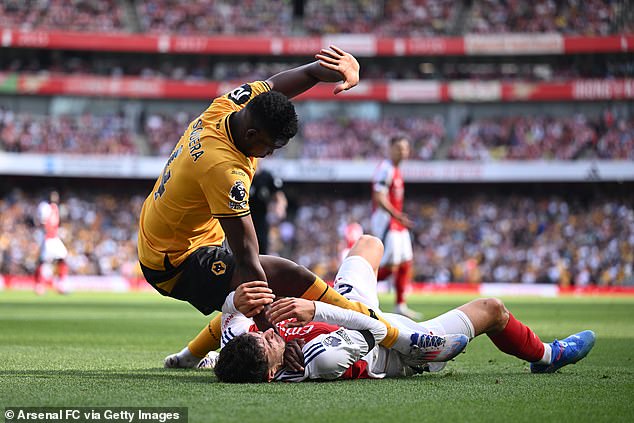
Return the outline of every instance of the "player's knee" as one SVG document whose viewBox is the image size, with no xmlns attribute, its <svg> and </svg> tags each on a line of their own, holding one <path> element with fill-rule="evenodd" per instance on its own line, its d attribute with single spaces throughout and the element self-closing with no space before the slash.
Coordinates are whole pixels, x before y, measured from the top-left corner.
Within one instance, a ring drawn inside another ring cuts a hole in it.
<svg viewBox="0 0 634 423">
<path fill-rule="evenodd" d="M 359 246 L 369 250 L 376 251 L 380 250 L 382 254 L 382 252 L 384 247 L 382 242 L 379 238 L 372 235 L 367 234 L 363 234 L 357 242 Z"/>
<path fill-rule="evenodd" d="M 486 298 L 482 299 L 483 305 L 490 319 L 492 326 L 496 327 L 497 329 L 501 330 L 505 327 L 507 323 L 509 318 L 508 311 L 505 306 L 502 300 L 495 298 Z"/>
<path fill-rule="evenodd" d="M 384 250 L 383 242 L 378 238 L 372 235 L 364 234 L 357 241 L 350 251 L 348 256 L 360 256 L 366 259 L 375 270 L 378 269 Z"/>
</svg>

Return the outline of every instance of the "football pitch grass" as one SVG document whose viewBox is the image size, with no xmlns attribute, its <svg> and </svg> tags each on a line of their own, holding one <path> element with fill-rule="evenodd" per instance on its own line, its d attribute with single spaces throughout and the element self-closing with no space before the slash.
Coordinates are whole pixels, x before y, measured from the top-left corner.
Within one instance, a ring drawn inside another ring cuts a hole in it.
<svg viewBox="0 0 634 423">
<path fill-rule="evenodd" d="M 530 421 L 597 422 L 634 421 L 634 298 L 504 298 L 508 308 L 547 342 L 586 329 L 596 331 L 598 341 L 588 357 L 575 365 L 565 367 L 555 374 L 532 375 L 526 363 L 498 351 L 486 336 L 478 337 L 442 372 L 401 379 L 348 381 L 290 384 L 230 385 L 217 383 L 211 373 L 206 371 L 162 369 L 163 358 L 170 353 L 179 351 L 209 320 L 186 304 L 151 293 L 121 294 L 83 293 L 61 296 L 50 293 L 40 298 L 29 292 L 5 292 L 0 296 L 0 407 L 50 406 L 55 407 L 188 407 L 189 422 L 396 422 L 449 421 L 453 422 Z M 411 296 L 410 304 L 430 318 L 472 299 L 462 296 Z M 389 309 L 390 297 L 382 297 L 383 304 Z"/>
</svg>

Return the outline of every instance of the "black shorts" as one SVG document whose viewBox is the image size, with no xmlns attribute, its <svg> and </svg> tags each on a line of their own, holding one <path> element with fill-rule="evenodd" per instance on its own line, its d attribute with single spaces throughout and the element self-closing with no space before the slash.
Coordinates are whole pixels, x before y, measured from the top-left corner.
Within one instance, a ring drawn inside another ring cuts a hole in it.
<svg viewBox="0 0 634 423">
<path fill-rule="evenodd" d="M 163 295 L 189 302 L 203 314 L 208 315 L 215 310 L 221 310 L 226 297 L 230 292 L 230 285 L 235 266 L 233 255 L 225 247 L 211 246 L 199 248 L 191 254 L 177 267 L 172 267 L 166 256 L 165 263 L 166 271 L 159 271 L 148 268 L 141 263 L 141 268 L 145 278 L 155 289 Z M 169 291 L 159 285 L 174 279 L 175 282 Z"/>
</svg>

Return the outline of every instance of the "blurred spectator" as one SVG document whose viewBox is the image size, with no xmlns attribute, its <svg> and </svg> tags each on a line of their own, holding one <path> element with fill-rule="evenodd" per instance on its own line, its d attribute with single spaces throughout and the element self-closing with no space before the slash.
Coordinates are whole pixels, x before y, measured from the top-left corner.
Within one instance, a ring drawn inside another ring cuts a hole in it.
<svg viewBox="0 0 634 423">
<path fill-rule="evenodd" d="M 574 116 L 562 118 L 545 116 L 521 116 L 501 117 L 471 121 L 462 128 L 455 142 L 450 149 L 448 158 L 462 160 L 534 160 L 538 159 L 555 160 L 572 160 L 580 158 L 584 149 L 591 148 L 597 142 L 597 134 L 594 126 L 582 113 Z"/>
<path fill-rule="evenodd" d="M 112 77 L 133 76 L 148 79 L 154 78 L 193 81 L 244 81 L 265 79 L 283 70 L 309 62 L 312 58 L 289 56 L 261 57 L 256 60 L 252 57 L 230 57 L 198 55 L 163 55 L 138 53 L 132 56 L 99 52 L 49 50 L 45 49 L 9 49 L 0 58 L 0 71 L 60 75 L 80 75 L 87 74 Z M 612 53 L 608 54 L 581 54 L 540 57 L 494 57 L 488 58 L 463 56 L 411 57 L 378 57 L 360 58 L 362 80 L 378 81 L 412 79 L 439 80 L 443 81 L 456 80 L 551 81 L 587 78 L 628 78 L 634 74 L 634 60 L 631 54 Z"/>
<path fill-rule="evenodd" d="M 566 34 L 603 35 L 632 30 L 632 22 L 628 17 L 627 2 L 614 0 L 538 0 L 531 2 L 516 0 L 455 1 L 449 0 L 387 0 L 379 2 L 370 0 L 329 0 L 301 2 L 302 15 L 294 16 L 294 2 L 290 0 L 253 0 L 238 2 L 226 0 L 202 0 L 186 2 L 178 0 L 6 0 L 0 4 L 0 27 L 11 27 L 26 30 L 67 30 L 96 32 L 131 31 L 139 30 L 146 33 L 172 33 L 182 35 L 251 35 L 274 36 L 338 34 L 370 34 L 387 37 L 417 37 L 450 35 L 454 33 L 557 32 Z M 467 16 L 467 25 L 462 24 L 461 16 Z M 123 10 L 135 10 L 126 15 Z"/>
<path fill-rule="evenodd" d="M 291 29 L 292 11 L 292 3 L 287 0 L 272 1 L 262 0 L 254 0 L 239 2 L 224 0 L 201 0 L 193 2 L 185 2 L 177 0 L 147 0 L 135 3 L 141 29 L 145 32 L 154 33 L 163 33 L 170 32 L 185 35 L 240 35 L 255 34 L 264 36 L 279 35 L 288 35 Z"/>
<path fill-rule="evenodd" d="M 596 35 L 605 35 L 618 32 L 619 28 L 618 16 L 620 12 L 617 1 L 601 0 L 587 0 L 583 1 L 575 0 L 537 0 L 530 2 L 519 0 L 482 0 L 473 2 L 468 25 L 468 31 L 478 33 L 504 33 L 513 32 L 520 33 L 557 32 L 565 34 Z"/>
<path fill-rule="evenodd" d="M 311 1 L 306 2 L 303 25 L 307 33 L 315 35 L 326 34 L 353 33 L 370 33 L 378 36 L 393 37 L 411 37 L 448 34 L 456 12 L 460 9 L 461 5 L 449 0 L 389 0 L 382 2 L 363 0 L 328 0 L 319 2 Z"/>
<path fill-rule="evenodd" d="M 445 130 L 443 118 L 438 115 L 431 118 L 415 117 L 393 118 L 384 118 L 376 121 L 351 118 L 331 118 L 308 121 L 301 128 L 300 136 L 303 141 L 300 153 L 301 158 L 319 157 L 325 159 L 345 158 L 350 159 L 376 159 L 383 158 L 390 138 L 398 134 L 406 133 L 411 139 L 412 146 L 411 159 L 430 160 L 434 158 L 434 153 L 445 138 Z"/>
<path fill-rule="evenodd" d="M 582 286 L 634 284 L 634 204 L 631 198 L 611 196 L 589 199 L 584 195 L 500 195 L 491 193 L 426 197 L 411 195 L 406 210 L 416 223 L 413 235 L 415 280 L 423 281 L 475 283 L 479 282 L 554 283 Z M 143 200 L 143 195 L 102 193 L 66 192 L 59 208 L 62 222 L 59 235 L 68 248 L 69 274 L 133 275 L 136 268 L 136 248 L 137 220 Z M 344 190 L 338 195 L 310 192 L 290 195 L 296 206 L 286 219 L 272 227 L 270 253 L 287 257 L 329 278 L 333 278 L 339 265 L 338 246 L 342 229 L 351 221 L 359 222 L 364 228 L 369 228 L 370 204 L 367 199 Z M 44 235 L 43 230 L 35 226 L 39 196 L 16 190 L 0 198 L 0 274 L 33 274 L 37 265 L 38 247 Z"/>
<path fill-rule="evenodd" d="M 412 197 L 407 209 L 410 216 L 417 217 L 414 254 L 416 280 L 423 281 L 476 283 L 481 282 L 541 283 L 614 285 L 623 284 L 634 284 L 634 203 L 629 199 L 608 198 L 585 202 L 578 198 L 566 199 L 554 196 L 481 196 L 474 195 L 426 199 Z M 313 196 L 301 196 L 295 220 L 292 223 L 295 233 L 293 258 L 299 263 L 333 277 L 337 270 L 336 247 L 337 228 L 355 219 L 368 229 L 369 203 L 359 199 L 345 201 L 335 198 L 322 198 L 317 203 Z"/>
<path fill-rule="evenodd" d="M 137 222 L 143 200 L 141 196 L 124 197 L 107 194 L 65 193 L 59 207 L 61 224 L 59 230 L 59 235 L 69 251 L 66 260 L 70 274 L 97 275 L 116 275 L 133 276 L 137 265 L 136 250 Z M 8 195 L 0 198 L 0 213 L 2 217 L 0 224 L 0 274 L 34 274 L 37 266 L 39 247 L 44 237 L 44 228 L 35 225 L 39 198 L 16 189 Z"/>
<path fill-rule="evenodd" d="M 115 0 L 5 0 L 0 3 L 0 27 L 9 28 L 11 27 L 26 31 L 39 30 L 56 30 L 98 32 L 112 32 L 124 30 L 123 17 L 123 12 L 119 1 Z"/>
<path fill-rule="evenodd" d="M 106 154 L 115 155 L 125 155 L 138 153 L 136 146 L 133 141 L 133 135 L 122 114 L 102 116 L 87 114 L 76 116 L 65 115 L 59 116 L 40 116 L 27 113 L 17 114 L 6 108 L 0 107 L 0 151 L 15 152 L 50 153 Z"/>
<path fill-rule="evenodd" d="M 396 134 L 405 133 L 412 139 L 411 160 L 572 160 L 593 158 L 615 160 L 634 160 L 634 118 L 626 112 L 618 114 L 607 108 L 602 116 L 590 117 L 582 114 L 560 117 L 545 115 L 516 115 L 468 120 L 458 131 L 455 139 L 448 139 L 444 119 L 441 115 L 432 116 L 388 117 L 372 120 L 344 116 L 309 120 L 305 120 L 294 143 L 295 149 L 275 154 L 280 158 L 305 158 L 365 160 L 382 158 L 389 138 Z M 88 114 L 76 116 L 43 116 L 19 113 L 0 106 L 0 151 L 19 152 L 127 155 L 144 153 L 167 157 L 182 134 L 181 128 L 194 117 L 183 111 L 172 114 L 164 113 L 150 113 L 144 116 L 141 123 L 141 134 L 136 134 L 131 127 L 130 120 L 123 114 L 99 116 Z"/>
</svg>

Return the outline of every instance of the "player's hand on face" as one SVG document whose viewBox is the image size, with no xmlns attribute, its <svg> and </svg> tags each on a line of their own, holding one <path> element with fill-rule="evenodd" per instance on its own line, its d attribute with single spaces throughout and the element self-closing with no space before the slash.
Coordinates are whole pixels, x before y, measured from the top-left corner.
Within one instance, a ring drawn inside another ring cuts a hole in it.
<svg viewBox="0 0 634 423">
<path fill-rule="evenodd" d="M 275 297 L 268 285 L 266 281 L 250 281 L 239 285 L 235 292 L 234 299 L 234 306 L 243 314 L 247 317 L 252 317 L 258 314 L 264 310 L 265 306 L 272 303 Z"/>
<path fill-rule="evenodd" d="M 283 364 L 288 368 L 293 371 L 303 371 L 305 362 L 304 359 L 304 355 L 302 349 L 306 342 L 302 339 L 295 339 L 286 343 L 286 346 L 284 354 L 284 359 Z"/>
<path fill-rule="evenodd" d="M 290 322 L 286 325 L 289 327 L 296 327 L 303 326 L 313 320 L 315 313 L 315 302 L 299 298 L 288 297 L 279 299 L 272 303 L 265 315 L 271 323 L 275 324 L 287 319 L 295 318 L 296 322 Z"/>
<path fill-rule="evenodd" d="M 349 89 L 357 85 L 359 81 L 359 71 L 360 67 L 358 62 L 355 57 L 348 53 L 333 45 L 331 45 L 329 49 L 321 49 L 319 53 L 315 55 L 315 58 L 319 60 L 319 64 L 326 68 L 340 73 L 342 77 L 343 82 L 335 86 L 334 93 L 335 95 L 341 92 Z"/>
</svg>

